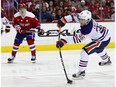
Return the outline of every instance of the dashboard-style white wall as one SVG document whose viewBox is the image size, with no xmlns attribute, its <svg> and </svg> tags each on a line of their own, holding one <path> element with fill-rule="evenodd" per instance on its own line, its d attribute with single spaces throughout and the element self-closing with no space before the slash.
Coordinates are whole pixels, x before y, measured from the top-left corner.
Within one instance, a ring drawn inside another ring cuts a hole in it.
<svg viewBox="0 0 116 87">
<path fill-rule="evenodd" d="M 2 38 L 1 41 L 1 45 L 4 46 L 12 46 L 13 44 L 16 33 L 15 29 L 12 27 L 10 33 L 5 34 L 4 32 L 3 35 L 0 37 Z M 59 38 L 57 37 L 38 37 L 36 34 L 35 40 L 35 44 L 38 45 L 42 45 L 45 44 L 43 45 L 55 44 L 57 39 Z M 99 22 L 99 24 L 100 24 L 107 27 L 110 31 L 111 35 L 111 42 L 115 42 L 115 22 Z M 41 28 L 45 30 L 45 31 L 54 29 L 58 29 L 56 25 L 56 23 L 42 23 L 41 26 Z M 65 26 L 61 29 L 68 29 L 70 31 L 75 28 L 76 29 L 80 29 L 79 23 L 67 23 L 66 26 Z M 84 40 L 83 43 L 87 43 L 91 41 L 88 37 L 87 39 Z M 27 42 L 24 40 L 22 44 L 23 45 L 27 45 Z"/>
</svg>

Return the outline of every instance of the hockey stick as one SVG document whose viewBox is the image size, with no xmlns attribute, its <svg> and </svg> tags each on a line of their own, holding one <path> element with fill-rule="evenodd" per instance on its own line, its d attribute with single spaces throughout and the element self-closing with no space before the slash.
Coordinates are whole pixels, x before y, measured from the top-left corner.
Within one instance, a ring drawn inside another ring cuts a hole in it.
<svg viewBox="0 0 116 87">
<path fill-rule="evenodd" d="M 63 59 L 61 51 L 61 48 L 59 46 L 59 52 L 62 64 L 63 68 L 67 81 L 68 84 L 72 84 L 73 81 L 69 79 L 66 71 Z M 60 34 L 61 28 L 59 28 L 59 29 L 58 42 L 60 39 Z"/>
</svg>

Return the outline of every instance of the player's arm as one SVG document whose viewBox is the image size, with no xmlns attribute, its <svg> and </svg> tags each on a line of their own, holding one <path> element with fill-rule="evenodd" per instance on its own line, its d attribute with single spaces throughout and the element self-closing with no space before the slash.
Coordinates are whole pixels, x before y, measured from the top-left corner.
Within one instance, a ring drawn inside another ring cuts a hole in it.
<svg viewBox="0 0 116 87">
<path fill-rule="evenodd" d="M 9 22 L 7 18 L 1 14 L 1 20 L 4 25 L 7 25 Z"/>
<path fill-rule="evenodd" d="M 38 31 L 38 35 L 43 35 L 44 34 L 44 30 L 42 29 L 41 28 L 40 23 L 36 17 L 34 17 L 33 20 L 34 25 L 36 30 L 35 31 L 37 30 Z"/>
<path fill-rule="evenodd" d="M 17 33 L 21 33 L 21 26 L 19 25 L 18 18 L 14 16 L 12 22 L 13 20 L 12 24 L 13 26 L 17 32 Z"/>
<path fill-rule="evenodd" d="M 6 33 L 10 32 L 10 26 L 9 21 L 2 13 L 1 15 L 1 20 L 3 25 L 6 25 L 5 30 Z"/>
<path fill-rule="evenodd" d="M 74 32 L 73 36 L 73 40 L 75 44 L 77 43 L 81 43 L 84 39 L 85 37 L 86 36 L 81 33 L 81 29 L 80 29 L 78 30 L 75 32 Z"/>
<path fill-rule="evenodd" d="M 14 15 L 13 19 L 12 22 L 13 20 L 12 24 L 15 29 L 17 32 L 18 33 L 22 34 L 26 34 L 26 32 L 22 30 L 20 25 L 19 22 L 19 18 L 18 17 Z"/>
<path fill-rule="evenodd" d="M 61 48 L 66 44 L 69 42 L 72 43 L 76 43 L 74 44 L 79 43 L 83 42 L 81 41 L 84 40 L 85 36 L 83 35 L 82 34 L 80 30 L 78 30 L 74 32 L 73 36 L 67 37 L 64 39 L 63 38 L 60 40 L 56 42 L 56 46 L 57 48 Z"/>
<path fill-rule="evenodd" d="M 66 16 L 62 17 L 59 21 L 58 19 L 57 26 L 61 28 L 61 27 L 65 26 L 66 23 L 69 22 L 73 21 L 73 16 L 71 15 Z"/>
</svg>

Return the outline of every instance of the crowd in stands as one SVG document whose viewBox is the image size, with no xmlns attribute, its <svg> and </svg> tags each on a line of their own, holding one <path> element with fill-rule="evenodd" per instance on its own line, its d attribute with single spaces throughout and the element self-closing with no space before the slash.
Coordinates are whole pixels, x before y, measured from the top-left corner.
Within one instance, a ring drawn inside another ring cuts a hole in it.
<svg viewBox="0 0 116 87">
<path fill-rule="evenodd" d="M 93 18 L 96 19 L 110 19 L 114 20 L 115 18 L 115 4 L 114 6 L 115 1 L 113 0 L 20 0 L 19 3 L 23 3 L 22 2 L 26 3 L 27 7 L 28 10 L 32 12 L 36 15 L 39 20 L 41 16 L 41 21 L 44 22 L 58 22 L 56 21 L 60 19 L 60 18 L 73 13 L 78 13 L 84 10 L 86 10 L 86 9 L 91 11 L 92 13 Z"/>
</svg>

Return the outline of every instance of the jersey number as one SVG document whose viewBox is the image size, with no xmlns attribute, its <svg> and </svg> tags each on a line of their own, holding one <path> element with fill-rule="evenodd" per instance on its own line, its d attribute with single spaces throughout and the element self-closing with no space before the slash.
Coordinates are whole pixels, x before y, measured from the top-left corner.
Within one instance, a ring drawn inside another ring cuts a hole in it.
<svg viewBox="0 0 116 87">
<path fill-rule="evenodd" d="M 106 27 L 104 27 L 101 25 L 97 25 L 96 27 L 96 31 L 102 33 L 106 30 Z"/>
</svg>

